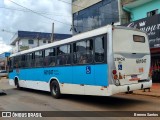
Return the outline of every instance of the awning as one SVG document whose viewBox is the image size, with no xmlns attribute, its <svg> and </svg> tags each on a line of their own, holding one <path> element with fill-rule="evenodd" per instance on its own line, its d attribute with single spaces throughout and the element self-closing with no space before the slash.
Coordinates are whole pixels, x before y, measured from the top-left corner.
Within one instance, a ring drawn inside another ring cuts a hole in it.
<svg viewBox="0 0 160 120">
<path fill-rule="evenodd" d="M 123 7 L 130 9 L 134 8 L 149 2 L 154 1 L 152 0 L 132 0 L 129 2 L 127 1 L 123 3 Z"/>
</svg>

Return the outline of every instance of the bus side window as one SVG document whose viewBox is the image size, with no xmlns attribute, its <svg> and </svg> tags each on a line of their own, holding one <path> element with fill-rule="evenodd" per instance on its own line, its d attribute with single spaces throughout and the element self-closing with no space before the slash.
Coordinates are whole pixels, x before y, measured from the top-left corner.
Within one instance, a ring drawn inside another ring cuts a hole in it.
<svg viewBox="0 0 160 120">
<path fill-rule="evenodd" d="M 32 53 L 31 54 L 31 67 L 35 67 L 35 52 L 34 52 Z"/>
<path fill-rule="evenodd" d="M 7 67 L 8 65 L 7 70 L 8 72 L 13 70 L 13 58 L 9 58 L 8 60 L 8 64 Z"/>
<path fill-rule="evenodd" d="M 104 36 L 99 36 L 101 37 L 96 37 L 95 40 L 95 62 L 100 63 L 104 62 Z"/>
<path fill-rule="evenodd" d="M 92 63 L 93 59 L 93 41 L 91 38 L 90 40 L 86 40 L 78 42 L 73 44 L 73 53 L 74 51 L 73 56 L 73 60 L 74 64 L 83 64 Z"/>
<path fill-rule="evenodd" d="M 17 57 L 14 57 L 14 64 L 13 62 L 14 69 L 21 67 L 20 66 L 20 61 L 19 56 L 15 56 Z"/>
<path fill-rule="evenodd" d="M 32 58 L 31 60 L 32 56 L 32 53 L 30 53 L 26 55 L 26 67 L 31 68 L 29 67 L 33 67 L 31 66 Z"/>
<path fill-rule="evenodd" d="M 25 68 L 26 66 L 26 55 L 21 55 L 21 68 Z"/>
<path fill-rule="evenodd" d="M 55 48 L 48 48 L 50 49 L 46 49 L 45 52 L 44 65 L 45 66 L 55 66 L 56 61 L 55 60 Z"/>
<path fill-rule="evenodd" d="M 36 51 L 35 54 L 35 67 L 43 67 L 43 54 L 41 53 L 43 53 L 41 49 L 40 51 Z"/>
<path fill-rule="evenodd" d="M 71 50 L 71 45 L 64 45 L 57 48 L 57 65 L 66 65 L 71 64 L 71 54 L 70 56 Z"/>
<path fill-rule="evenodd" d="M 87 45 L 86 49 L 87 47 L 86 54 L 86 62 L 88 63 L 92 63 L 93 59 L 93 40 L 91 39 L 89 40 L 87 40 Z"/>
</svg>

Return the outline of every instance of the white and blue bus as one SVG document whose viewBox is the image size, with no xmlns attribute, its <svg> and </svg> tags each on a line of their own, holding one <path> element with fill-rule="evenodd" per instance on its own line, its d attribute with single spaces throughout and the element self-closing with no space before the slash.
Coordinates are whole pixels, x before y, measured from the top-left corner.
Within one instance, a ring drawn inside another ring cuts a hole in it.
<svg viewBox="0 0 160 120">
<path fill-rule="evenodd" d="M 70 38 L 45 45 L 31 49 L 16 53 L 11 55 L 9 59 L 9 81 L 10 85 L 14 85 L 18 88 L 29 88 L 33 89 L 46 91 L 50 91 L 53 97 L 58 98 L 63 94 L 95 95 L 100 96 L 110 96 L 117 93 L 123 92 L 127 92 L 136 90 L 141 89 L 150 88 L 152 84 L 149 74 L 150 62 L 150 52 L 147 34 L 139 30 L 117 26 L 108 25 L 104 27 L 76 35 Z"/>
</svg>

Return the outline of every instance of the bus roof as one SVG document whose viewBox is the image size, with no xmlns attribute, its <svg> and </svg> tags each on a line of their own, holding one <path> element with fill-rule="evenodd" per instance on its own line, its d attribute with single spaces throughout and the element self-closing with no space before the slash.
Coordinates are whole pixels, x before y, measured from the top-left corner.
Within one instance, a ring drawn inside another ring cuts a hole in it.
<svg viewBox="0 0 160 120">
<path fill-rule="evenodd" d="M 26 50 L 12 54 L 10 57 L 16 56 L 24 54 L 29 53 L 36 51 L 41 50 L 52 47 L 63 44 L 65 44 L 79 40 L 82 40 L 83 39 L 92 37 L 103 34 L 110 32 L 111 32 L 113 26 L 115 30 L 116 29 L 124 29 L 137 31 L 141 32 L 145 32 L 138 29 L 126 27 L 120 26 L 116 26 L 108 25 L 97 29 L 96 29 L 82 33 L 75 35 L 73 37 L 65 39 L 60 41 L 56 41 L 56 42 L 44 45 L 37 47 L 27 50 Z"/>
</svg>

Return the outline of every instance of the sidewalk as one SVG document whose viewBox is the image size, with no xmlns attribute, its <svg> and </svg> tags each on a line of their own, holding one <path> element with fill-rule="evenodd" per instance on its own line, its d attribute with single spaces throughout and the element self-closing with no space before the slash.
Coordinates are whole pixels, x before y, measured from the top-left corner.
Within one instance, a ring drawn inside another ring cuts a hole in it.
<svg viewBox="0 0 160 120">
<path fill-rule="evenodd" d="M 145 93 L 144 90 L 138 90 L 133 92 L 133 94 L 143 95 L 156 97 L 160 97 L 160 83 L 153 83 L 151 88 L 150 91 L 150 93 L 148 89 L 145 90 Z"/>
</svg>

